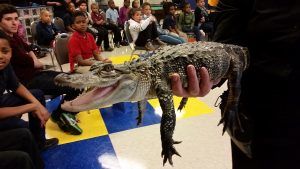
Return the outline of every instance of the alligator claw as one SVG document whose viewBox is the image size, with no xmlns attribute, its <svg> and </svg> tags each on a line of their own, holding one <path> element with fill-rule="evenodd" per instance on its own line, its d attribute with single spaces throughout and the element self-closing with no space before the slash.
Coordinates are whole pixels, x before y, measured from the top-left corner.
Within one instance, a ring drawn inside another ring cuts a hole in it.
<svg viewBox="0 0 300 169">
<path fill-rule="evenodd" d="M 222 134 L 224 134 L 226 130 L 229 130 L 230 133 L 234 135 L 234 134 L 236 130 L 241 130 L 239 131 L 244 132 L 244 130 L 241 124 L 241 121 L 237 110 L 225 110 L 224 115 L 220 121 L 218 125 L 222 124 L 223 122 L 223 129 Z"/>
<path fill-rule="evenodd" d="M 142 117 L 141 116 L 137 116 L 139 117 L 136 117 L 137 122 L 137 126 L 139 126 L 140 125 L 142 121 Z"/>
<path fill-rule="evenodd" d="M 172 156 L 175 154 L 176 155 L 180 157 L 182 156 L 178 153 L 178 152 L 173 145 L 174 144 L 178 144 L 182 142 L 183 141 L 174 141 L 172 140 L 171 142 L 167 143 L 162 143 L 163 145 L 161 155 L 163 159 L 163 167 L 168 160 L 169 164 L 173 166 Z"/>
</svg>

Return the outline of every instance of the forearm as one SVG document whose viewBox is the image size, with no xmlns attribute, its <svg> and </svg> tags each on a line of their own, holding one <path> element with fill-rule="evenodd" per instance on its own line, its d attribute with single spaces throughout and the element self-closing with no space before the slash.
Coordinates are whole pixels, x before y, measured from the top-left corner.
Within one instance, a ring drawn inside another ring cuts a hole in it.
<svg viewBox="0 0 300 169">
<path fill-rule="evenodd" d="M 42 62 L 38 60 L 38 59 L 34 53 L 35 52 L 31 51 L 28 53 L 31 58 L 33 59 L 35 69 L 36 68 L 43 68 L 43 66 L 44 66 Z"/>
<path fill-rule="evenodd" d="M 104 58 L 101 56 L 99 51 L 98 50 L 94 50 L 96 51 L 93 51 L 93 55 L 95 60 L 100 61 L 102 61 Z"/>
<path fill-rule="evenodd" d="M 20 84 L 16 91 L 16 95 L 17 94 L 28 101 L 30 103 L 35 103 L 33 104 L 41 105 L 41 104 L 31 93 L 24 85 Z"/>
<path fill-rule="evenodd" d="M 32 103 L 28 104 L 26 104 L 21 106 L 11 107 L 6 107 L 0 108 L 0 119 L 22 115 L 22 114 L 34 111 L 36 107 L 36 105 Z"/>
</svg>

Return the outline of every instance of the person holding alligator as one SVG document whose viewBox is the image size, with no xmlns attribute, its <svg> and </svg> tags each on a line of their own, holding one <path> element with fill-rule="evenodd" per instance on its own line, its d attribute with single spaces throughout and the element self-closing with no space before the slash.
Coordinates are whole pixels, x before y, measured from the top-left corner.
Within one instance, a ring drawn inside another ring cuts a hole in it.
<svg viewBox="0 0 300 169">
<path fill-rule="evenodd" d="M 299 165 L 299 159 L 300 123 L 298 102 L 300 93 L 300 72 L 299 47 L 300 41 L 299 22 L 296 22 L 300 16 L 300 3 L 295 1 L 279 1 L 275 3 L 264 0 L 259 1 L 249 0 L 245 1 L 231 0 L 219 0 L 217 7 L 219 11 L 215 24 L 215 29 L 214 40 L 219 42 L 237 44 L 248 47 L 250 54 L 250 66 L 243 74 L 241 81 L 241 93 L 239 105 L 239 114 L 243 116 L 241 123 L 245 131 L 241 131 L 238 139 L 250 142 L 250 149 L 252 153 L 250 159 L 237 145 L 232 142 L 232 163 L 233 169 L 261 169 L 270 168 L 275 169 L 290 168 L 294 168 Z M 201 69 L 202 75 L 199 84 L 197 79 L 195 69 L 191 66 L 188 67 L 189 81 L 189 87 L 186 89 L 182 87 L 178 75 L 173 75 L 173 92 L 179 96 L 204 96 L 209 93 L 212 85 L 206 73 L 205 68 Z M 227 102 L 226 94 L 222 94 L 222 103 Z"/>
</svg>

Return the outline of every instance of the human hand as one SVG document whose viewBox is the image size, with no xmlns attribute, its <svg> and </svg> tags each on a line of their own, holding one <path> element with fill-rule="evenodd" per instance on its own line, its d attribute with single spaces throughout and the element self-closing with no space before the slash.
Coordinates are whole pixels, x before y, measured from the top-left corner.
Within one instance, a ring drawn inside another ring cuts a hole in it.
<svg viewBox="0 0 300 169">
<path fill-rule="evenodd" d="M 201 23 L 204 23 L 205 21 L 205 17 L 202 17 L 200 20 Z"/>
<path fill-rule="evenodd" d="M 60 6 L 63 5 L 59 2 L 56 2 L 55 4 L 56 6 Z"/>
<path fill-rule="evenodd" d="M 37 117 L 40 121 L 41 127 L 45 126 L 45 125 L 48 120 L 50 116 L 49 112 L 48 111 L 44 106 L 39 103 L 34 103 L 35 105 L 35 110 L 33 111 L 33 115 Z"/>
<path fill-rule="evenodd" d="M 206 68 L 204 67 L 203 66 L 200 70 L 200 75 L 201 79 L 199 80 L 198 80 L 195 68 L 193 65 L 188 65 L 187 70 L 188 82 L 188 86 L 187 88 L 183 88 L 182 83 L 180 79 L 180 76 L 176 73 L 171 76 L 172 83 L 171 81 L 171 83 L 173 94 L 177 96 L 184 97 L 202 97 L 208 94 L 212 87 L 215 83 L 214 82 L 210 80 L 209 74 Z"/>
<path fill-rule="evenodd" d="M 38 59 L 34 61 L 34 67 L 39 69 L 43 69 L 44 68 L 44 64 L 40 61 Z"/>
<path fill-rule="evenodd" d="M 105 63 L 112 63 L 112 61 L 108 58 L 102 58 L 101 61 Z"/>
</svg>

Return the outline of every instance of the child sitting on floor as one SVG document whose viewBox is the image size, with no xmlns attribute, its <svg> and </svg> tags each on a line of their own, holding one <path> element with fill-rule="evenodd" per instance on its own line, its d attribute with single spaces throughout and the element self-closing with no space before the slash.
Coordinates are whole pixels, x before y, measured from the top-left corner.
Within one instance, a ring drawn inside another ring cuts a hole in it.
<svg viewBox="0 0 300 169">
<path fill-rule="evenodd" d="M 74 13 L 74 18 L 72 26 L 75 31 L 70 38 L 69 42 L 68 43 L 69 59 L 70 65 L 70 71 L 73 72 L 83 73 L 88 71 L 90 67 L 94 62 L 95 60 L 97 61 L 110 62 L 110 60 L 101 56 L 94 39 L 91 33 L 85 32 L 87 31 L 87 27 L 86 18 L 83 12 L 78 11 Z M 75 64 L 77 64 L 76 68 Z"/>
<path fill-rule="evenodd" d="M 143 19 L 146 19 L 150 17 L 154 17 L 155 21 L 154 21 L 158 32 L 159 34 L 159 39 L 160 39 L 164 42 L 170 44 L 175 45 L 183 43 L 185 43 L 185 40 L 183 38 L 170 34 L 169 30 L 165 29 L 162 29 L 158 23 L 155 17 L 151 13 L 151 8 L 150 3 L 146 2 L 142 4 L 142 7 Z"/>
<path fill-rule="evenodd" d="M 152 51 L 156 49 L 153 45 L 153 43 L 156 43 L 161 46 L 167 45 L 158 38 L 158 34 L 155 23 L 155 18 L 152 16 L 144 20 L 142 20 L 141 9 L 137 8 L 132 8 L 129 12 L 129 27 L 130 33 L 134 42 L 136 46 L 145 47 L 146 49 L 147 50 Z"/>
<path fill-rule="evenodd" d="M 189 3 L 184 3 L 183 6 L 182 12 L 179 16 L 178 22 L 178 26 L 179 30 L 184 31 L 182 32 L 188 33 L 193 32 L 195 35 L 197 41 L 199 41 L 201 40 L 201 36 L 200 31 L 198 27 L 194 25 L 195 21 L 195 17 L 193 12 L 191 11 L 191 7 Z"/>
<path fill-rule="evenodd" d="M 187 42 L 188 40 L 187 34 L 186 34 L 178 29 L 177 26 L 176 22 L 175 9 L 175 4 L 171 2 L 165 2 L 163 5 L 164 12 L 166 16 L 163 22 L 163 29 L 168 29 L 171 33 L 173 35 L 178 36 L 182 38 Z"/>
</svg>

